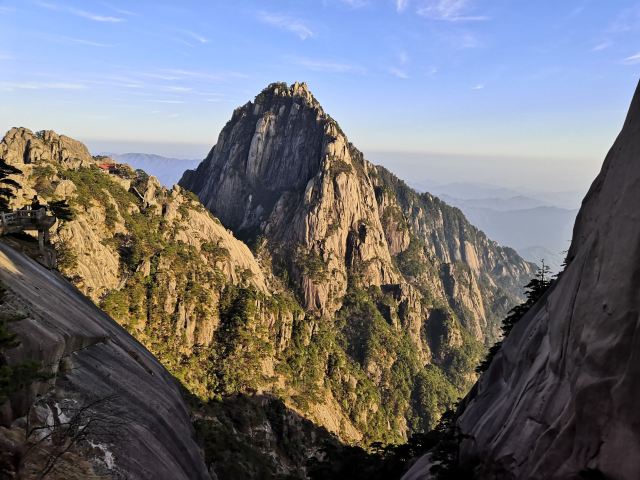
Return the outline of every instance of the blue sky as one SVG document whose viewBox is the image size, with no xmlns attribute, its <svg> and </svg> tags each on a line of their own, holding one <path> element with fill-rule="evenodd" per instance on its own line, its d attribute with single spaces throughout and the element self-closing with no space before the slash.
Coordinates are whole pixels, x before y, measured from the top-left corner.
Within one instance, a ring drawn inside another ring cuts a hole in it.
<svg viewBox="0 0 640 480">
<path fill-rule="evenodd" d="M 469 158 L 476 167 L 467 169 L 457 160 L 440 180 L 484 172 L 483 181 L 514 181 L 521 174 L 535 182 L 544 180 L 548 168 L 556 169 L 549 177 L 582 185 L 593 177 L 619 129 L 640 73 L 640 2 L 623 0 L 366 0 L 128 1 L 21 0 L 0 2 L 0 130 L 16 125 L 59 131 L 87 142 L 94 149 L 117 151 L 135 150 L 197 158 L 205 155 L 234 108 L 253 98 L 270 81 L 306 81 L 327 111 L 338 120 L 352 141 L 373 158 L 387 163 L 408 155 L 436 158 L 446 166 L 448 158 Z M 428 161 L 420 175 L 428 176 Z M 512 173 L 499 180 L 506 167 Z"/>
</svg>

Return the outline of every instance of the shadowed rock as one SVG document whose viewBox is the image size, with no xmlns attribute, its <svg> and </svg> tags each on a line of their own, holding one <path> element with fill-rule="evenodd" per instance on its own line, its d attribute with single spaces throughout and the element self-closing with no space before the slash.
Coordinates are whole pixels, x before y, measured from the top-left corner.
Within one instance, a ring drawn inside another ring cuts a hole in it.
<svg viewBox="0 0 640 480">
<path fill-rule="evenodd" d="M 477 479 L 586 479 L 591 478 L 640 479 L 640 412 L 637 405 L 640 398 L 640 337 L 638 333 L 640 305 L 640 126 L 640 92 L 638 88 L 623 128 L 584 200 L 576 222 L 566 270 L 551 289 L 515 327 L 492 362 L 462 406 L 458 426 L 468 438 L 461 444 L 462 461 L 477 463 Z M 405 478 L 430 478 L 426 470 L 417 465 Z"/>
<path fill-rule="evenodd" d="M 26 318 L 13 324 L 21 344 L 16 348 L 7 351 L 8 364 L 15 364 L 30 360 L 37 361 L 54 375 L 50 381 L 32 387 L 29 395 L 19 395 L 6 402 L 0 411 L 0 420 L 3 425 L 11 425 L 13 421 L 33 411 L 32 403 L 36 392 L 55 410 L 62 404 L 89 405 L 95 403 L 94 414 L 110 419 L 109 436 L 87 434 L 87 441 L 95 447 L 93 452 L 84 454 L 89 462 L 101 467 L 105 478 L 151 479 L 206 479 L 210 478 L 194 438 L 188 412 L 176 381 L 143 346 L 66 281 L 4 243 L 0 243 L 0 280 L 9 290 L 9 303 L 25 314 Z"/>
</svg>

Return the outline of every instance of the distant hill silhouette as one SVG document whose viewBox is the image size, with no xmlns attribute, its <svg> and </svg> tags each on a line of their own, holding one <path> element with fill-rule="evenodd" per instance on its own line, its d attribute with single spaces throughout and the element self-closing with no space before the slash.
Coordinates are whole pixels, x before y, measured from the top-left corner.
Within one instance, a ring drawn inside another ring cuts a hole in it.
<svg viewBox="0 0 640 480">
<path fill-rule="evenodd" d="M 137 169 L 141 169 L 152 175 L 157 177 L 164 186 L 169 187 L 176 184 L 185 170 L 195 168 L 201 160 L 185 159 L 172 158 L 154 154 L 142 153 L 126 153 L 122 154 L 108 153 L 104 153 L 117 161 L 128 164 Z"/>
</svg>

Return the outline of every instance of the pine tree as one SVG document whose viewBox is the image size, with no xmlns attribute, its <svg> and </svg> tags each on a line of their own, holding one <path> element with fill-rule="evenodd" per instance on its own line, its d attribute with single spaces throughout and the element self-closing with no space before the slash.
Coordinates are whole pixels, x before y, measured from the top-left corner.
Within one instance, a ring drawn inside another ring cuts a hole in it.
<svg viewBox="0 0 640 480">
<path fill-rule="evenodd" d="M 501 328 L 503 335 L 503 340 L 496 343 L 490 348 L 484 360 L 475 369 L 476 373 L 481 373 L 487 370 L 492 360 L 501 348 L 503 342 L 510 333 L 517 322 L 521 320 L 530 309 L 546 292 L 553 282 L 550 275 L 550 269 L 542 259 L 542 265 L 538 270 L 534 278 L 524 287 L 526 300 L 521 304 L 516 306 L 508 312 L 507 317 L 503 320 Z"/>
<path fill-rule="evenodd" d="M 10 210 L 9 205 L 10 198 L 15 198 L 15 194 L 13 192 L 13 188 L 18 189 L 22 186 L 18 182 L 8 177 L 11 175 L 22 174 L 21 170 L 13 166 L 8 164 L 5 160 L 0 158 L 0 212 L 6 212 Z"/>
<path fill-rule="evenodd" d="M 66 200 L 59 200 L 57 201 L 51 201 L 49 204 L 49 208 L 52 213 L 58 220 L 63 221 L 73 221 L 75 214 Z"/>
</svg>

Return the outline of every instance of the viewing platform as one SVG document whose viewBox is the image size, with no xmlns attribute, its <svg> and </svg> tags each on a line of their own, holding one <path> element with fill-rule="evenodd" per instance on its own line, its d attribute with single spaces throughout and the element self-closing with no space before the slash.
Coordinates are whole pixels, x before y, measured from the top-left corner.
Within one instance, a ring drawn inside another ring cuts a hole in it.
<svg viewBox="0 0 640 480">
<path fill-rule="evenodd" d="M 44 244 L 49 241 L 49 229 L 56 223 L 56 217 L 47 214 L 45 206 L 35 210 L 27 209 L 4 213 L 0 213 L 0 236 L 27 231 L 38 231 L 38 238 L 40 249 L 44 249 Z"/>
</svg>

